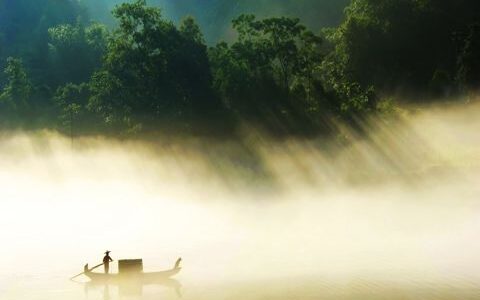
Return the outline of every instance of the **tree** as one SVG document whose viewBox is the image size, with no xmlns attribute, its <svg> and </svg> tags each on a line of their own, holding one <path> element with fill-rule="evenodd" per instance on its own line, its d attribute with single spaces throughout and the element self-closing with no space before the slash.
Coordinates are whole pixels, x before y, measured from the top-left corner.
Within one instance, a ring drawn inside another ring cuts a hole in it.
<svg viewBox="0 0 480 300">
<path fill-rule="evenodd" d="M 189 17 L 184 18 L 181 23 L 179 29 L 182 35 L 188 40 L 190 40 L 194 42 L 199 45 L 203 45 L 205 44 L 205 40 L 200 28 L 193 17 L 191 16 L 187 16 Z"/>
<path fill-rule="evenodd" d="M 467 32 L 469 27 L 478 17 L 480 2 L 472 0 L 460 0 L 456 1 L 444 0 L 354 0 L 346 10 L 345 20 L 330 36 L 335 46 L 334 54 L 329 57 L 335 64 L 340 63 L 347 81 L 356 82 L 365 90 L 373 85 L 378 90 L 385 94 L 394 93 L 409 97 L 418 97 L 418 101 L 438 96 L 439 84 L 445 87 L 452 86 L 457 71 L 458 49 L 462 49 L 464 39 L 459 43 L 455 36 Z"/>
<path fill-rule="evenodd" d="M 226 103 L 230 107 L 243 117 L 256 120 L 273 129 L 280 127 L 291 129 L 302 123 L 307 123 L 311 121 L 307 113 L 318 109 L 320 94 L 316 90 L 320 79 L 318 71 L 323 57 L 321 47 L 322 39 L 302 25 L 298 19 L 281 17 L 259 20 L 253 15 L 242 15 L 233 20 L 233 28 L 238 32 L 238 39 L 231 45 L 221 43 L 210 49 L 210 59 L 214 76 L 214 84 Z"/>
<path fill-rule="evenodd" d="M 266 37 L 267 48 L 269 48 L 272 53 L 274 60 L 274 67 L 278 67 L 283 83 L 283 88 L 288 91 L 290 89 L 291 79 L 294 73 L 299 72 L 299 48 L 297 44 L 298 40 L 302 38 L 301 34 L 307 29 L 304 26 L 299 24 L 300 20 L 283 17 L 279 18 L 273 18 L 267 19 L 260 23 L 260 29 Z"/>
<path fill-rule="evenodd" d="M 478 90 L 480 86 L 480 23 L 475 23 L 470 26 L 467 35 L 465 39 L 463 47 L 458 58 L 458 68 L 457 79 L 464 90 Z"/>
<path fill-rule="evenodd" d="M 14 56 L 22 59 L 34 83 L 45 84 L 51 84 L 49 81 L 52 77 L 50 73 L 52 70 L 49 64 L 48 37 L 48 28 L 61 24 L 74 24 L 79 20 L 88 20 L 88 17 L 80 1 L 62 0 L 4 0 L 0 2 L 0 36 L 3 41 L 2 46 L 0 61 L 4 61 L 9 56 Z"/>
<path fill-rule="evenodd" d="M 21 59 L 9 57 L 7 60 L 7 65 L 4 71 L 7 81 L 0 96 L 0 102 L 5 110 L 9 112 L 21 114 L 26 113 L 29 107 L 29 97 L 30 97 L 32 88 Z"/>
<path fill-rule="evenodd" d="M 93 76 L 91 83 L 92 94 L 88 108 L 101 114 L 107 125 L 127 130 L 132 127 L 150 130 L 157 124 L 163 122 L 180 122 L 187 123 L 200 114 L 208 115 L 221 108 L 221 104 L 213 95 L 211 88 L 211 77 L 206 48 L 197 24 L 191 18 L 187 18 L 178 29 L 170 22 L 162 18 L 160 9 L 147 6 L 145 0 L 138 0 L 131 3 L 120 4 L 113 12 L 119 23 L 119 26 L 110 37 L 102 69 Z"/>
<path fill-rule="evenodd" d="M 74 25 L 68 24 L 64 24 L 49 28 L 48 32 L 50 37 L 50 53 L 57 84 L 64 84 L 68 82 L 79 83 L 87 81 L 93 72 L 101 66 L 102 58 L 105 52 L 107 36 L 107 30 L 105 26 L 97 23 L 93 23 L 86 28 L 82 23 L 78 22 Z"/>
<path fill-rule="evenodd" d="M 79 128 L 85 130 L 95 124 L 90 117 L 86 109 L 89 95 L 89 87 L 85 83 L 77 85 L 70 83 L 58 88 L 53 99 L 57 110 L 57 114 L 60 127 L 60 130 L 67 132 L 72 136 L 79 132 Z"/>
<path fill-rule="evenodd" d="M 216 44 L 219 40 L 231 37 L 230 32 L 230 23 L 232 19 L 242 14 L 249 13 L 253 13 L 258 16 L 264 18 L 275 16 L 300 17 L 303 23 L 314 31 L 318 31 L 323 27 L 337 26 L 341 22 L 343 15 L 343 10 L 351 0 L 243 0 L 204 0 L 200 1 L 196 0 L 167 1 L 163 0 L 151 0 L 150 3 L 154 3 L 166 8 L 168 15 L 178 21 L 187 14 L 192 14 L 196 16 L 203 29 L 209 44 Z"/>
</svg>

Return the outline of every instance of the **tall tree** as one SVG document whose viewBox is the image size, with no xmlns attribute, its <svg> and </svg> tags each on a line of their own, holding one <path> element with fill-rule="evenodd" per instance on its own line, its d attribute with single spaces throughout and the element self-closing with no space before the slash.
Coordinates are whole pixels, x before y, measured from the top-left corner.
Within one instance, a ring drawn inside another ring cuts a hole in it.
<svg viewBox="0 0 480 300">
<path fill-rule="evenodd" d="M 4 71 L 7 81 L 0 95 L 0 113 L 2 118 L 7 120 L 10 119 L 20 119 L 27 116 L 26 115 L 29 111 L 29 101 L 32 89 L 31 85 L 21 59 L 9 57 L 7 60 L 7 65 Z"/>
<path fill-rule="evenodd" d="M 154 123 L 181 120 L 185 122 L 201 112 L 207 114 L 219 109 L 220 104 L 211 91 L 211 78 L 205 44 L 192 19 L 187 19 L 178 30 L 173 24 L 163 18 L 160 9 L 147 6 L 145 0 L 138 0 L 131 3 L 123 3 L 113 11 L 119 23 L 118 29 L 113 32 L 109 42 L 103 68 L 93 78 L 91 83 L 92 94 L 89 107 L 102 115 L 107 123 L 118 127 L 151 129 Z"/>
<path fill-rule="evenodd" d="M 323 56 L 321 47 L 322 39 L 311 32 L 305 26 L 301 25 L 299 19 L 281 17 L 258 20 L 252 15 L 242 15 L 233 20 L 233 26 L 238 34 L 238 39 L 230 46 L 225 43 L 221 43 L 211 49 L 210 54 L 215 86 L 230 107 L 245 117 L 253 118 L 268 126 L 289 128 L 293 124 L 297 123 L 308 122 L 307 111 L 311 111 L 313 107 L 318 108 L 318 102 L 320 95 L 316 90 L 316 84 L 319 80 L 318 71 Z"/>
</svg>

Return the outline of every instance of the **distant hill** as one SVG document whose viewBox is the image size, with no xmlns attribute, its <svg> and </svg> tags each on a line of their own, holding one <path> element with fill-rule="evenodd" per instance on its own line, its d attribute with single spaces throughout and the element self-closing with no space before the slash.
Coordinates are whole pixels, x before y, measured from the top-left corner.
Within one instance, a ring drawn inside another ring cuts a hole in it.
<svg viewBox="0 0 480 300">
<path fill-rule="evenodd" d="M 230 23 L 233 18 L 243 13 L 254 13 L 260 17 L 277 16 L 281 16 L 300 17 L 304 23 L 314 30 L 318 30 L 323 27 L 329 27 L 338 25 L 342 19 L 344 9 L 350 2 L 350 0 L 149 0 L 150 4 L 157 5 L 163 8 L 166 16 L 176 22 L 186 15 L 191 15 L 195 17 L 200 24 L 207 39 L 210 44 L 215 43 L 222 39 L 228 39 L 230 32 Z M 105 22 L 108 18 L 108 11 L 123 0 L 82 0 L 90 6 L 91 16 Z"/>
</svg>

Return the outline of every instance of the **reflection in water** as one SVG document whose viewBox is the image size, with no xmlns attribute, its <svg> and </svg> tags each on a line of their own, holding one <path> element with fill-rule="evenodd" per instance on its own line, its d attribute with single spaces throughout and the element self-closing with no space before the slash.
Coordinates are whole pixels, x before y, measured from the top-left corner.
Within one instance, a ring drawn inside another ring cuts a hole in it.
<svg viewBox="0 0 480 300">
<path fill-rule="evenodd" d="M 104 300 L 109 300 L 111 299 L 110 294 L 109 285 L 106 285 L 104 288 L 104 297 L 103 295 Z M 141 292 L 140 291 L 139 296 L 141 296 Z"/>
<path fill-rule="evenodd" d="M 143 296 L 143 288 L 146 286 L 150 286 L 167 288 L 174 291 L 179 299 L 182 295 L 181 290 L 182 286 L 180 282 L 174 279 L 162 279 L 155 282 L 150 282 L 147 284 L 138 281 L 132 280 L 117 281 L 115 284 L 109 283 L 91 281 L 91 282 L 84 283 L 85 293 L 88 299 L 91 297 L 89 297 L 90 291 L 97 291 L 103 289 L 103 300 L 109 300 L 113 299 L 111 295 L 111 287 L 114 287 L 118 289 L 118 295 L 121 297 L 130 297 L 134 296 L 139 297 Z M 92 299 L 96 299 L 93 296 Z"/>
</svg>

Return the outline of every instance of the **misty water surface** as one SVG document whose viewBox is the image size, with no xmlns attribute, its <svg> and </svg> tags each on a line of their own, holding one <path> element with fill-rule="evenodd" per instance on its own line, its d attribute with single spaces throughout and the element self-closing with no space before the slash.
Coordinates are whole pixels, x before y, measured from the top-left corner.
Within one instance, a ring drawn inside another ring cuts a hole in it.
<svg viewBox="0 0 480 300">
<path fill-rule="evenodd" d="M 346 129 L 337 141 L 287 139 L 279 142 L 258 134 L 246 134 L 243 141 L 211 141 L 197 138 L 161 139 L 156 142 L 120 141 L 97 138 L 76 139 L 72 145 L 70 139 L 51 132 L 3 132 L 0 143 L 0 226 L 1 230 L 0 265 L 0 298 L 9 300 L 32 299 L 178 299 L 179 293 L 186 299 L 479 299 L 480 261 L 480 189 L 479 184 L 480 133 L 479 106 L 461 104 L 453 106 L 401 114 L 396 122 L 376 119 L 364 125 L 372 133 L 365 139 Z M 116 286 L 92 286 L 68 281 L 69 277 L 81 271 L 85 263 L 97 264 L 107 248 L 114 258 L 144 258 L 145 271 L 168 269 L 180 255 L 184 268 L 171 285 L 146 286 L 131 294 Z"/>
</svg>

